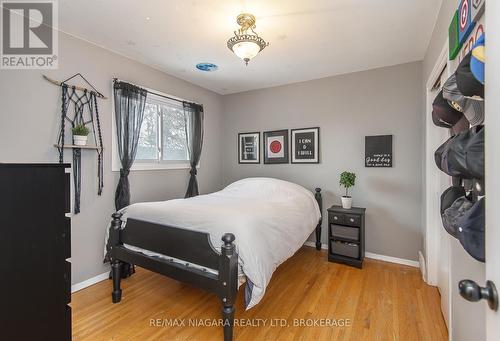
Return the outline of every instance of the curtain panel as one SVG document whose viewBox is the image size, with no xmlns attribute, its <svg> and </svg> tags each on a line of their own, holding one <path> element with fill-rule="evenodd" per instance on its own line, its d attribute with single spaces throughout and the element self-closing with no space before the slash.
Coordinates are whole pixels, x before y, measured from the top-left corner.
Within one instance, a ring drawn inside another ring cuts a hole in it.
<svg viewBox="0 0 500 341">
<path fill-rule="evenodd" d="M 183 102 L 184 112 L 186 123 L 186 135 L 191 168 L 190 171 L 190 177 L 187 190 L 185 196 L 185 198 L 196 196 L 199 194 L 197 176 L 197 166 L 200 160 L 202 150 L 204 130 L 203 128 L 204 116 L 203 106 L 195 103 Z"/>
<path fill-rule="evenodd" d="M 147 94 L 147 90 L 125 82 L 114 80 L 114 99 L 115 117 L 118 147 L 118 151 L 121 164 L 120 177 L 118 185 L 115 194 L 115 205 L 117 211 L 130 204 L 130 188 L 128 176 L 136 156 L 140 131 L 144 115 Z"/>
</svg>

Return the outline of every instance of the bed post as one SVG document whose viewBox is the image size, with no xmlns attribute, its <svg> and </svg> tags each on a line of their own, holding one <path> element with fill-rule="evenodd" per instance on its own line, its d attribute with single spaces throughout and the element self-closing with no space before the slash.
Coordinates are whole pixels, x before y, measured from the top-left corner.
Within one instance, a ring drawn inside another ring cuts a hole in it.
<svg viewBox="0 0 500 341">
<path fill-rule="evenodd" d="M 315 230 L 316 238 L 316 249 L 319 250 L 321 249 L 321 240 L 322 220 L 322 201 L 321 188 L 316 188 L 315 191 L 315 198 L 319 206 L 320 210 L 321 216 Z"/>
<path fill-rule="evenodd" d="M 222 315 L 223 319 L 224 341 L 232 341 L 233 337 L 234 313 L 234 302 L 236 298 L 238 281 L 238 257 L 235 251 L 235 246 L 233 243 L 235 236 L 230 233 L 226 233 L 222 238 L 224 244 L 221 248 L 221 252 L 219 268 L 219 296 L 222 301 Z"/>
<path fill-rule="evenodd" d="M 121 218 L 122 214 L 117 212 L 112 214 L 112 218 L 113 218 L 109 232 L 109 236 L 111 249 L 110 252 L 112 272 L 113 287 L 112 296 L 112 302 L 117 303 L 121 301 L 121 297 L 122 291 L 120 287 L 121 277 L 121 261 L 114 257 L 113 247 L 120 245 L 120 232 L 122 224 Z"/>
</svg>

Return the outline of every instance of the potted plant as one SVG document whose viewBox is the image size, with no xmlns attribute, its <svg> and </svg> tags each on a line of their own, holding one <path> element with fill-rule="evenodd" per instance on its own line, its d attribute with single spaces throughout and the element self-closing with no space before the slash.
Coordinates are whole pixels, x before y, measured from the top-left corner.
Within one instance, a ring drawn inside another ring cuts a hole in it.
<svg viewBox="0 0 500 341">
<path fill-rule="evenodd" d="M 74 145 L 80 146 L 84 146 L 87 144 L 87 140 L 89 132 L 90 132 L 88 128 L 83 124 L 77 124 L 72 128 L 73 138 Z"/>
<path fill-rule="evenodd" d="M 341 173 L 340 178 L 340 185 L 344 187 L 345 189 L 345 195 L 341 197 L 342 203 L 342 207 L 345 209 L 350 209 L 352 206 L 352 200 L 351 196 L 348 195 L 348 190 L 349 188 L 354 186 L 356 177 L 355 173 L 345 171 Z"/>
</svg>

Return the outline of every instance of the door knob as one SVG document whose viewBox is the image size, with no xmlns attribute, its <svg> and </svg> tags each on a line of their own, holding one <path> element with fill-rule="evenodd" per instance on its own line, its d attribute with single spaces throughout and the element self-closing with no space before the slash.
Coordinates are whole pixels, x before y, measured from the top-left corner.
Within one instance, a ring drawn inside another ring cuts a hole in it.
<svg viewBox="0 0 500 341">
<path fill-rule="evenodd" d="M 474 280 L 461 280 L 458 285 L 460 295 L 465 299 L 472 302 L 476 302 L 482 299 L 487 300 L 489 308 L 495 311 L 498 309 L 498 294 L 494 283 L 488 280 L 485 287 L 480 287 Z"/>
</svg>

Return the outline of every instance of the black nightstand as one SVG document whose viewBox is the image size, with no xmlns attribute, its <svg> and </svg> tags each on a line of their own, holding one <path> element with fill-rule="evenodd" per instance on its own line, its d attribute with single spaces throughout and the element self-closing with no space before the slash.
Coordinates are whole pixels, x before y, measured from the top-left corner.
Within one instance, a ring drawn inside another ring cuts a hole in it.
<svg viewBox="0 0 500 341">
<path fill-rule="evenodd" d="M 340 206 L 332 206 L 328 211 L 328 260 L 332 262 L 337 262 L 361 268 L 364 259 L 365 253 L 365 208 L 352 207 L 351 209 L 344 209 Z"/>
</svg>

